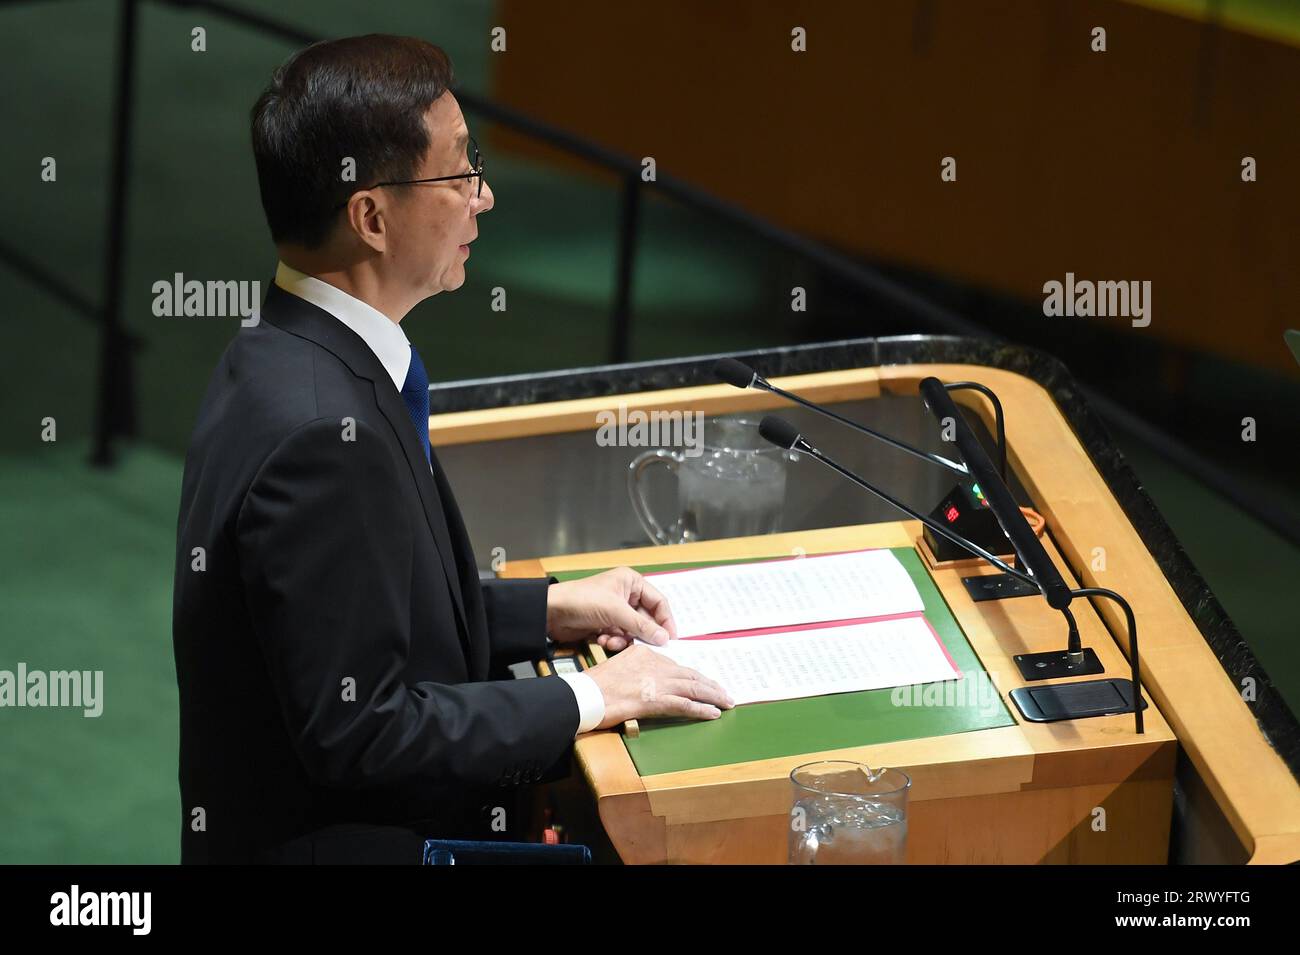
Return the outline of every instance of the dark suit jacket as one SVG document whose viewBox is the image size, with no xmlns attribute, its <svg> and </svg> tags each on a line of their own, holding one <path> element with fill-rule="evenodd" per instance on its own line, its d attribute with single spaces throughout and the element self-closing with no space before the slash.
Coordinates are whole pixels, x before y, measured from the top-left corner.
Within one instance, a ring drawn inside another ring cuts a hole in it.
<svg viewBox="0 0 1300 955">
<path fill-rule="evenodd" d="M 482 837 L 513 788 L 567 761 L 580 717 L 572 690 L 557 678 L 491 681 L 509 664 L 545 654 L 546 580 L 481 582 L 464 525 L 436 455 L 430 468 L 399 393 L 366 342 L 332 316 L 272 284 L 257 326 L 241 330 L 216 367 L 202 404 L 186 460 L 180 508 L 174 594 L 174 647 L 180 698 L 180 776 L 183 862 L 304 861 L 419 861 L 419 836 Z"/>
</svg>

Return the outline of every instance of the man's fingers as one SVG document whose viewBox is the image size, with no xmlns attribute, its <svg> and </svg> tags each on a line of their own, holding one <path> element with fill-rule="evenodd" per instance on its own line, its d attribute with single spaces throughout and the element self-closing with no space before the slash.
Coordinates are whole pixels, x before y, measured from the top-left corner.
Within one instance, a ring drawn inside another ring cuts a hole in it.
<svg viewBox="0 0 1300 955">
<path fill-rule="evenodd" d="M 666 695 L 682 697 L 728 709 L 735 707 L 734 701 L 724 688 L 712 681 L 704 678 L 698 679 L 679 679 L 668 680 L 662 685 Z"/>
<path fill-rule="evenodd" d="M 597 639 L 597 643 L 609 652 L 617 652 L 625 648 L 629 645 L 629 641 L 626 637 L 614 634 L 602 634 Z"/>
<path fill-rule="evenodd" d="M 707 703 L 697 702 L 680 696 L 666 695 L 657 699 L 660 708 L 659 712 L 663 715 L 680 716 L 704 720 L 718 719 L 721 715 L 721 710 L 717 707 Z"/>
<path fill-rule="evenodd" d="M 656 628 L 660 628 L 662 626 L 660 622 L 643 608 L 635 608 L 637 613 L 646 621 Z M 672 637 L 671 632 L 668 636 Z"/>
<path fill-rule="evenodd" d="M 733 708 L 735 703 L 729 692 L 718 682 L 691 668 L 676 665 L 665 657 L 661 662 L 662 672 L 653 674 L 651 685 L 657 688 L 656 696 L 670 697 L 677 696 L 715 705 L 724 708 Z"/>
<path fill-rule="evenodd" d="M 724 710 L 734 708 L 735 701 L 722 685 L 697 670 L 679 665 L 649 646 L 634 644 L 631 636 L 620 638 L 604 632 L 598 639 L 611 652 L 625 640 L 628 647 L 626 652 L 592 669 L 591 673 L 608 701 L 615 700 L 621 719 L 640 717 L 672 717 L 699 720 L 718 719 Z"/>
<path fill-rule="evenodd" d="M 649 581 L 642 577 L 640 581 L 640 605 L 649 612 L 653 619 L 668 632 L 671 638 L 677 638 L 676 625 L 667 599 Z"/>
<path fill-rule="evenodd" d="M 734 705 L 731 696 L 724 686 L 698 671 L 688 667 L 680 667 L 669 677 L 681 682 L 692 688 L 692 692 L 682 695 L 692 695 L 697 699 L 706 699 L 710 702 L 723 702 L 729 705 Z M 695 695 L 696 693 L 709 693 L 708 697 Z"/>
<path fill-rule="evenodd" d="M 655 645 L 663 645 L 670 639 L 669 634 L 654 620 L 647 617 L 625 603 L 619 603 L 614 609 L 613 626 L 621 629 L 626 635 L 636 637 Z"/>
</svg>

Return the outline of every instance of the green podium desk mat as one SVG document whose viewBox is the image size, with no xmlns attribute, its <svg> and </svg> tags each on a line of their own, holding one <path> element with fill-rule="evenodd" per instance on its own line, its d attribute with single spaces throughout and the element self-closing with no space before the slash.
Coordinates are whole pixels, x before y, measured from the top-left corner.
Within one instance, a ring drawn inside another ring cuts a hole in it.
<svg viewBox="0 0 1300 955">
<path fill-rule="evenodd" d="M 923 600 L 925 615 L 962 673 L 961 679 L 904 688 L 902 706 L 894 702 L 895 688 L 888 688 L 739 706 L 710 721 L 640 720 L 640 737 L 623 740 L 640 775 L 644 776 L 867 745 L 940 736 L 1011 725 L 1015 723 L 917 553 L 912 548 L 891 548 L 911 577 Z M 770 559 L 761 557 L 736 560 L 636 565 L 638 572 L 685 569 Z M 603 571 L 597 569 L 551 573 L 559 581 L 583 578 Z"/>
</svg>

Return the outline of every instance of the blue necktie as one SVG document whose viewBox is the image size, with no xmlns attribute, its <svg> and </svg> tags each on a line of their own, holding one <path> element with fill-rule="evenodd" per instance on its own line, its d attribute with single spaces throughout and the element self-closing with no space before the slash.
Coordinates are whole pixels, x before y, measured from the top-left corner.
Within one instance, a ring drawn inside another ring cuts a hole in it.
<svg viewBox="0 0 1300 955">
<path fill-rule="evenodd" d="M 426 456 L 426 460 L 431 460 L 431 449 L 428 430 L 429 407 L 428 380 L 426 370 L 415 347 L 411 345 L 411 360 L 406 378 L 401 390 L 401 394 Z"/>
</svg>

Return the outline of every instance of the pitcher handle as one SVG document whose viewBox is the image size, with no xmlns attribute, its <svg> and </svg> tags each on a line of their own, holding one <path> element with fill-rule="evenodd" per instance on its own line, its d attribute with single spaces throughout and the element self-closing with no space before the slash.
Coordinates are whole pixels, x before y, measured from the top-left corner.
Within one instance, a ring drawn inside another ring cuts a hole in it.
<svg viewBox="0 0 1300 955">
<path fill-rule="evenodd" d="M 665 545 L 674 543 L 669 534 L 655 519 L 651 513 L 641 486 L 641 476 L 651 465 L 662 464 L 675 474 L 681 461 L 674 453 L 664 448 L 641 453 L 629 465 L 627 475 L 628 490 L 634 512 L 644 531 L 655 544 Z"/>
</svg>

